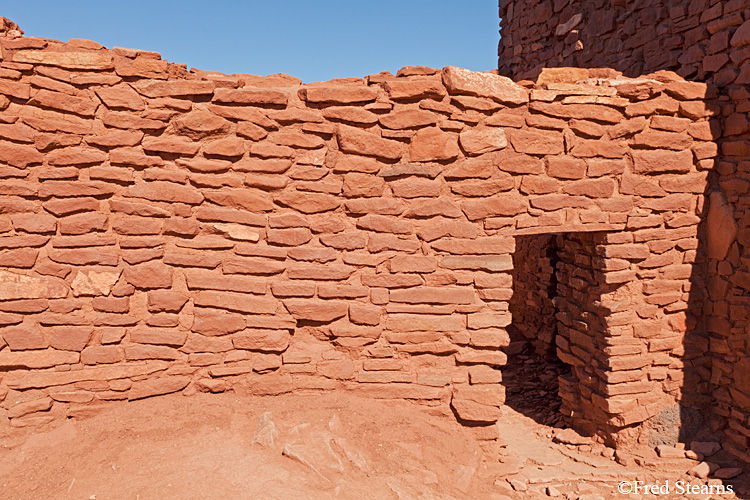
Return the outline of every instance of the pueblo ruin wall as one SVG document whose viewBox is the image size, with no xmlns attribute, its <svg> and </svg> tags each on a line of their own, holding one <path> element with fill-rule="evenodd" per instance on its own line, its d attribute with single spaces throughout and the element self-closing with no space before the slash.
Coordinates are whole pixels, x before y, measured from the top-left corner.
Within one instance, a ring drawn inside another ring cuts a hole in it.
<svg viewBox="0 0 750 500">
<path fill-rule="evenodd" d="M 701 314 L 700 333 L 692 346 L 686 344 L 684 349 L 696 351 L 684 363 L 696 390 L 690 406 L 702 410 L 714 431 L 722 431 L 727 439 L 724 447 L 746 461 L 750 461 L 750 348 L 750 298 L 750 126 L 750 3 L 746 0 L 701 0 L 662 2 L 652 0 L 629 2 L 618 0 L 607 1 L 533 0 L 523 2 L 502 0 L 500 4 L 501 36 L 499 52 L 499 73 L 517 78 L 536 78 L 544 67 L 568 66 L 614 68 L 633 78 L 644 73 L 672 71 L 691 81 L 708 83 L 712 88 L 705 101 L 718 147 L 716 160 L 708 172 L 705 194 L 708 233 L 701 246 L 705 278 L 698 283 L 703 295 L 695 311 Z"/>
<path fill-rule="evenodd" d="M 299 390 L 352 390 L 375 398 L 404 398 L 449 408 L 482 439 L 491 440 L 505 397 L 501 368 L 506 364 L 514 281 L 529 275 L 512 269 L 518 238 L 553 234 L 559 248 L 556 338 L 542 337 L 571 369 L 559 387 L 569 424 L 616 444 L 647 439 L 649 419 L 686 398 L 693 376 L 712 377 L 693 367 L 710 345 L 700 330 L 701 312 L 718 285 L 705 286 L 700 267 L 707 176 L 718 168 L 709 86 L 662 73 L 631 80 L 611 70 L 552 70 L 523 85 L 491 73 L 417 67 L 355 79 L 306 84 L 287 76 L 226 75 L 185 69 L 151 52 L 104 47 L 87 40 L 58 41 L 25 37 L 6 21 L 0 71 L 0 418 L 14 426 L 36 425 L 56 418 L 84 416 L 113 400 L 131 400 L 173 392 L 222 391 L 270 395 Z M 737 244 L 720 245 L 729 262 L 740 259 Z M 730 348 L 729 339 L 716 337 L 710 346 Z M 533 270 L 537 259 L 517 260 Z"/>
</svg>

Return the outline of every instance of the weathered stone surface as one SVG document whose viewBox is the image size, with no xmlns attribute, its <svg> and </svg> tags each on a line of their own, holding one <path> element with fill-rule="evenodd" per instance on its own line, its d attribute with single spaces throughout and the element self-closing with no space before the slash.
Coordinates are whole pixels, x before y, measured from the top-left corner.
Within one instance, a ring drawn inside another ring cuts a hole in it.
<svg viewBox="0 0 750 500">
<path fill-rule="evenodd" d="M 146 182 L 137 183 L 132 187 L 127 189 L 125 195 L 131 197 L 138 198 L 142 198 L 153 201 L 193 204 L 199 204 L 203 201 L 204 197 L 199 191 L 194 188 L 171 182 L 161 181 L 150 181 Z"/>
<path fill-rule="evenodd" d="M 11 350 L 16 351 L 39 349 L 44 349 L 48 347 L 48 343 L 43 336 L 39 328 L 29 325 L 21 325 L 19 326 L 13 326 L 0 329 L 0 335 Z"/>
<path fill-rule="evenodd" d="M 178 347 L 184 345 L 188 334 L 185 331 L 175 330 L 167 328 L 158 328 L 138 327 L 133 329 L 129 330 L 130 341 L 134 343 L 141 344 L 160 345 Z"/>
<path fill-rule="evenodd" d="M 286 106 L 288 99 L 287 94 L 279 90 L 252 88 L 247 88 L 237 89 L 217 88 L 211 101 L 224 104 L 249 105 L 279 105 Z"/>
<path fill-rule="evenodd" d="M 462 216 L 462 212 L 456 204 L 446 197 L 439 197 L 441 198 L 427 200 L 413 203 L 404 213 L 405 217 L 413 218 L 434 217 L 440 216 L 450 218 L 458 218 Z"/>
<path fill-rule="evenodd" d="M 32 276 L 28 276 L 0 270 L 0 300 L 34 299 L 37 298 L 64 298 L 67 294 L 68 288 L 63 282 L 48 278 L 41 278 Z"/>
<path fill-rule="evenodd" d="M 192 326 L 192 331 L 208 336 L 218 336 L 225 335 L 239 331 L 245 328 L 245 322 L 241 315 L 234 313 L 201 309 L 196 309 Z"/>
<path fill-rule="evenodd" d="M 461 207 L 469 220 L 477 220 L 497 216 L 514 216 L 527 211 L 526 201 L 517 195 L 507 194 L 509 195 L 498 195 L 481 199 L 469 199 L 463 202 Z"/>
<path fill-rule="evenodd" d="M 633 169 L 634 173 L 647 174 L 654 174 L 671 172 L 678 173 L 686 173 L 691 170 L 693 163 L 693 154 L 689 151 L 674 152 L 662 151 L 653 151 L 644 150 L 640 151 L 633 151 Z"/>
<path fill-rule="evenodd" d="M 377 90 L 371 87 L 345 86 L 332 86 L 309 87 L 300 89 L 298 93 L 301 99 L 308 102 L 322 103 L 347 104 L 374 101 L 377 96 Z"/>
<path fill-rule="evenodd" d="M 193 301 L 196 306 L 210 307 L 215 308 L 254 314 L 275 314 L 277 307 L 277 301 L 273 299 L 257 297 L 248 297 L 242 294 L 231 292 L 205 291 L 200 291 L 194 297 Z"/>
<path fill-rule="evenodd" d="M 326 108 L 323 111 L 323 116 L 328 119 L 358 124 L 371 125 L 378 122 L 378 115 L 367 110 L 349 106 L 335 106 Z"/>
<path fill-rule="evenodd" d="M 459 331 L 463 330 L 465 326 L 462 316 L 439 316 L 411 314 L 391 314 L 387 317 L 386 324 L 386 328 L 393 331 L 400 332 L 428 331 L 443 332 Z"/>
<path fill-rule="evenodd" d="M 465 94 L 486 97 L 490 97 L 498 102 L 510 104 L 522 104 L 527 103 L 529 99 L 527 90 L 513 82 L 509 78 L 489 73 L 479 73 L 460 68 L 450 66 L 442 69 L 443 83 L 451 94 Z"/>
<path fill-rule="evenodd" d="M 452 254 L 509 254 L 515 251 L 515 239 L 511 237 L 496 236 L 494 237 L 483 237 L 471 239 L 447 238 L 436 241 L 430 245 L 432 248 L 439 251 L 443 251 Z"/>
<path fill-rule="evenodd" d="M 239 224 L 216 223 L 212 225 L 218 230 L 226 234 L 230 238 L 235 240 L 255 242 L 259 241 L 260 234 L 254 230 L 248 228 Z"/>
<path fill-rule="evenodd" d="M 48 65 L 61 67 L 67 69 L 100 70 L 111 69 L 113 66 L 112 56 L 106 52 L 96 52 L 92 51 L 80 52 L 56 52 L 40 50 L 22 50 L 14 53 L 13 58 L 13 62 Z"/>
<path fill-rule="evenodd" d="M 390 300 L 394 302 L 415 303 L 457 304 L 469 304 L 475 301 L 473 290 L 469 288 L 451 287 L 418 287 L 416 288 L 392 290 L 389 295 Z"/>
<path fill-rule="evenodd" d="M 30 414 L 49 410 L 51 408 L 53 403 L 52 399 L 47 397 L 21 403 L 14 406 L 9 409 L 7 414 L 9 418 L 14 419 Z"/>
<path fill-rule="evenodd" d="M 299 299 L 288 299 L 283 301 L 285 306 L 293 317 L 298 320 L 305 320 L 319 322 L 330 322 L 346 315 L 348 311 L 348 306 L 346 302 L 329 300 Z"/>
<path fill-rule="evenodd" d="M 711 456 L 720 451 L 722 447 L 721 447 L 720 443 L 713 441 L 694 441 L 690 443 L 690 450 L 699 453 L 705 457 Z"/>
<path fill-rule="evenodd" d="M 281 194 L 275 200 L 294 209 L 306 214 L 313 214 L 335 210 L 340 205 L 341 201 L 331 195 L 320 193 L 316 193 L 302 192 L 294 190 L 286 190 Z"/>
<path fill-rule="evenodd" d="M 112 87 L 97 89 L 96 94 L 108 108 L 116 109 L 121 108 L 136 111 L 144 110 L 145 105 L 140 95 L 128 85 L 124 84 L 120 84 Z"/>
<path fill-rule="evenodd" d="M 79 358 L 79 354 L 75 352 L 69 352 L 52 349 L 45 350 L 25 351 L 13 352 L 6 350 L 0 352 L 0 367 L 7 369 L 16 369 L 23 367 L 31 369 L 48 368 L 68 364 L 74 364 L 78 362 Z"/>
<path fill-rule="evenodd" d="M 478 155 L 502 149 L 506 147 L 508 143 L 504 130 L 499 128 L 486 128 L 482 129 L 471 130 L 461 133 L 459 137 L 460 145 L 468 155 Z"/>
<path fill-rule="evenodd" d="M 133 85 L 138 92 L 143 95 L 150 98 L 169 97 L 173 97 L 177 98 L 181 97 L 207 95 L 213 94 L 216 83 L 209 81 L 187 80 L 166 81 L 150 80 L 142 80 L 137 82 Z"/>
<path fill-rule="evenodd" d="M 408 109 L 401 111 L 396 111 L 388 114 L 379 119 L 380 122 L 384 127 L 392 129 L 407 129 L 423 127 L 437 123 L 437 116 L 427 111 L 414 109 Z"/>
<path fill-rule="evenodd" d="M 430 161 L 449 160 L 457 157 L 459 153 L 456 137 L 454 134 L 447 133 L 435 127 L 420 129 L 412 139 L 409 149 L 409 153 L 411 161 Z"/>
<path fill-rule="evenodd" d="M 511 143 L 517 152 L 536 155 L 543 154 L 548 155 L 560 154 L 564 151 L 562 134 L 547 132 L 544 133 L 536 130 L 516 130 L 511 135 Z"/>
<path fill-rule="evenodd" d="M 83 350 L 89 342 L 92 336 L 94 329 L 91 327 L 77 326 L 71 327 L 60 326 L 52 327 L 48 332 L 47 337 L 49 341 L 50 347 L 65 351 L 74 351 L 79 352 Z"/>
<path fill-rule="evenodd" d="M 43 155 L 31 146 L 21 145 L 3 142 L 4 143 L 0 143 L 0 160 L 16 167 L 23 168 L 33 164 L 37 164 L 43 162 Z"/>
<path fill-rule="evenodd" d="M 204 272 L 189 271 L 185 273 L 188 288 L 192 290 L 209 290 L 230 291 L 257 294 L 265 294 L 267 284 L 263 281 L 242 276 L 233 276 L 219 275 L 212 273 Z"/>
<path fill-rule="evenodd" d="M 349 153 L 376 157 L 380 157 L 392 160 L 400 159 L 402 155 L 402 146 L 398 142 L 380 137 L 368 131 L 345 125 L 339 125 L 338 130 L 339 147 L 343 151 Z"/>
<path fill-rule="evenodd" d="M 168 65 L 167 61 L 158 59 L 150 59 L 142 58 L 130 59 L 126 57 L 115 57 L 115 74 L 125 77 L 157 78 L 162 79 L 166 77 Z"/>
<path fill-rule="evenodd" d="M 270 195 L 262 191 L 251 189 L 224 189 L 217 191 L 208 191 L 204 192 L 204 196 L 210 201 L 223 206 L 246 210 L 252 212 L 260 212 L 272 210 L 273 206 Z"/>
<path fill-rule="evenodd" d="M 126 281 L 137 288 L 151 289 L 156 288 L 171 288 L 173 273 L 171 268 L 160 262 L 152 262 L 130 267 L 124 270 L 123 276 Z"/>
<path fill-rule="evenodd" d="M 493 384 L 491 385 L 469 386 L 460 388 L 454 391 L 451 401 L 451 405 L 461 419 L 472 422 L 495 422 L 501 415 L 500 407 L 505 403 L 505 389 L 500 385 Z"/>
<path fill-rule="evenodd" d="M 590 439 L 585 438 L 572 429 L 561 429 L 556 431 L 553 439 L 557 442 L 565 444 L 570 444 L 575 446 L 586 445 L 590 443 Z"/>
<path fill-rule="evenodd" d="M 735 31 L 730 41 L 731 47 L 742 47 L 750 44 L 750 20 L 747 20 Z"/>
<path fill-rule="evenodd" d="M 175 120 L 174 125 L 175 130 L 178 134 L 186 136 L 194 140 L 198 140 L 213 135 L 222 135 L 228 133 L 230 128 L 230 122 L 210 112 L 199 110 L 195 110 Z"/>
<path fill-rule="evenodd" d="M 157 362 L 138 363 L 129 365 L 123 365 L 87 368 L 80 370 L 61 372 L 46 371 L 42 372 L 15 372 L 6 376 L 4 380 L 11 389 L 22 390 L 33 388 L 42 388 L 69 384 L 82 381 L 104 381 L 121 379 L 146 375 L 163 370 L 167 367 L 167 363 L 157 361 Z"/>
<path fill-rule="evenodd" d="M 510 255 L 494 255 L 490 256 L 480 255 L 473 255 L 471 256 L 445 256 L 440 259 L 440 266 L 449 269 L 460 269 L 481 270 L 493 272 L 506 271 L 513 268 L 512 259 Z"/>
<path fill-rule="evenodd" d="M 107 271 L 100 272 L 94 271 L 85 272 L 79 271 L 75 276 L 71 285 L 72 291 L 74 296 L 84 296 L 109 295 L 112 288 L 119 278 L 120 271 L 107 272 Z"/>
<path fill-rule="evenodd" d="M 608 198 L 614 193 L 615 185 L 614 180 L 607 178 L 602 178 L 598 179 L 587 179 L 578 181 L 571 183 L 563 188 L 563 192 L 575 196 L 584 196 L 592 198 Z"/>
<path fill-rule="evenodd" d="M 239 274 L 262 275 L 272 275 L 282 273 L 286 268 L 286 264 L 270 261 L 265 259 L 245 258 L 230 258 L 222 262 L 222 271 L 226 274 Z"/>
<path fill-rule="evenodd" d="M 31 99 L 26 104 L 42 107 L 54 109 L 79 115 L 80 116 L 89 118 L 94 116 L 97 104 L 91 100 L 76 97 L 60 92 L 55 92 L 43 89 L 35 93 Z"/>
<path fill-rule="evenodd" d="M 169 376 L 139 381 L 134 382 L 128 393 L 128 398 L 130 401 L 139 399 L 176 392 L 185 388 L 190 381 L 190 377 L 184 376 Z"/>
<path fill-rule="evenodd" d="M 187 141 L 174 136 L 162 136 L 158 138 L 150 138 L 144 139 L 142 146 L 146 152 L 172 154 L 177 155 L 194 156 L 200 148 L 199 144 Z"/>
<path fill-rule="evenodd" d="M 383 86 L 392 99 L 411 99 L 434 98 L 441 98 L 447 93 L 442 84 L 433 80 L 389 80 L 383 83 Z"/>
<path fill-rule="evenodd" d="M 233 343 L 235 348 L 264 352 L 282 352 L 286 350 L 289 345 L 291 336 L 288 331 L 282 330 L 246 330 L 233 336 Z"/>
<path fill-rule="evenodd" d="M 183 356 L 179 351 L 171 347 L 159 345 L 137 344 L 125 345 L 125 357 L 127 361 L 148 360 L 156 360 L 177 361 Z"/>
<path fill-rule="evenodd" d="M 148 310 L 154 312 L 179 312 L 188 300 L 188 296 L 184 293 L 168 290 L 153 290 L 148 293 Z"/>
</svg>

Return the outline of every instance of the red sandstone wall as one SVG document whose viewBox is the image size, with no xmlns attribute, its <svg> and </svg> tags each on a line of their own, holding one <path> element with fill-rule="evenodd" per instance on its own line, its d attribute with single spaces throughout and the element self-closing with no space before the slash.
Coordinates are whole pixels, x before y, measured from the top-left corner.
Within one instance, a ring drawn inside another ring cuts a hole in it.
<svg viewBox="0 0 750 500">
<path fill-rule="evenodd" d="M 592 80 L 588 84 L 548 83 L 529 90 L 499 76 L 457 69 L 403 68 L 397 77 L 389 74 L 305 85 L 290 77 L 189 73 L 155 54 L 123 49 L 107 50 L 92 42 L 0 37 L 0 369 L 0 404 L 12 425 L 28 425 L 87 411 L 108 400 L 134 399 L 177 391 L 246 391 L 271 395 L 297 389 L 356 389 L 374 397 L 397 397 L 451 405 L 462 420 L 492 424 L 505 398 L 498 370 L 505 362 L 515 235 L 608 230 L 613 235 L 594 248 L 603 281 L 625 291 L 621 299 L 650 325 L 639 331 L 635 315 L 622 315 L 616 328 L 597 331 L 596 335 L 627 337 L 641 350 L 614 352 L 600 362 L 592 349 L 572 350 L 567 362 L 599 368 L 592 390 L 606 398 L 614 383 L 631 403 L 644 391 L 666 404 L 680 398 L 681 340 L 684 336 L 706 175 L 716 153 L 703 100 L 705 85 L 675 80 Z M 636 424 L 646 418 L 626 404 L 604 411 L 612 423 Z M 664 378 L 651 378 L 651 366 L 663 366 Z M 475 427 L 485 438 L 489 427 Z"/>
<path fill-rule="evenodd" d="M 555 275 L 556 256 L 558 249 L 556 242 L 557 236 L 553 234 L 543 234 L 516 237 L 516 250 L 513 256 L 513 268 L 511 272 L 513 280 L 513 295 L 508 306 L 514 320 L 508 328 L 512 341 L 529 342 L 540 355 L 555 355 L 555 337 L 557 321 L 556 315 L 557 309 L 553 301 L 558 294 Z"/>
<path fill-rule="evenodd" d="M 517 78 L 536 78 L 543 67 L 615 68 L 631 78 L 660 70 L 674 70 L 688 80 L 711 81 L 718 86 L 750 84 L 750 49 L 748 45 L 750 38 L 750 6 L 746 0 L 685 0 L 670 2 L 655 0 L 636 1 L 612 0 L 500 0 L 501 38 L 498 49 L 500 73 Z"/>
<path fill-rule="evenodd" d="M 712 428 L 724 430 L 729 440 L 726 447 L 749 462 L 750 430 L 747 423 L 750 411 L 750 342 L 747 335 L 748 307 L 750 240 L 748 236 L 748 187 L 750 180 L 750 93 L 750 3 L 746 0 L 698 0 L 670 2 L 655 1 L 623 2 L 553 0 L 501 1 L 500 5 L 502 36 L 498 51 L 500 73 L 518 78 L 535 78 L 543 67 L 565 66 L 614 68 L 632 77 L 661 70 L 673 70 L 687 79 L 708 82 L 719 92 L 708 95 L 720 156 L 709 178 L 711 200 L 706 237 L 700 249 L 709 276 L 705 300 L 696 299 L 696 304 L 701 303 L 708 336 L 695 335 L 686 345 L 686 384 L 702 388 L 687 398 L 695 404 L 713 410 Z"/>
</svg>

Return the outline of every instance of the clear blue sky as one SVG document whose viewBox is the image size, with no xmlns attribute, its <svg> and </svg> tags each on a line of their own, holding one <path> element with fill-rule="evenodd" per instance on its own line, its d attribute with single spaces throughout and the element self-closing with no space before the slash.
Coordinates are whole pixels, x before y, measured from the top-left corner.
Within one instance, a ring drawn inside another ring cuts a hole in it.
<svg viewBox="0 0 750 500">
<path fill-rule="evenodd" d="M 386 70 L 395 73 L 401 66 L 416 65 L 439 67 L 450 65 L 481 71 L 497 68 L 498 18 L 497 0 L 468 0 L 463 2 L 443 0 L 185 0 L 181 1 L 137 0 L 122 2 L 107 0 L 12 0 L 1 4 L 0 14 L 19 24 L 27 36 L 36 36 L 66 41 L 71 38 L 91 39 L 109 47 L 117 46 L 157 51 L 167 60 L 206 70 L 263 75 L 282 72 L 296 76 L 307 82 L 326 80 L 339 77 L 362 76 Z"/>
</svg>

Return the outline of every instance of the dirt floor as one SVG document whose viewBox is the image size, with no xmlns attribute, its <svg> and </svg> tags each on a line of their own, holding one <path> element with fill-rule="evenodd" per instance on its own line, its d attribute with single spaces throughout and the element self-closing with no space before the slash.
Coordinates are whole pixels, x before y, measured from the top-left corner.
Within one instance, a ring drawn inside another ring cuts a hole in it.
<svg viewBox="0 0 750 500">
<path fill-rule="evenodd" d="M 4 500 L 157 500 L 221 500 L 370 499 L 406 500 L 479 499 L 498 500 L 560 497 L 568 499 L 597 500 L 613 498 L 733 498 L 725 495 L 619 495 L 619 482 L 640 480 L 663 487 L 666 480 L 675 494 L 677 481 L 692 481 L 705 486 L 707 481 L 686 475 L 686 471 L 700 462 L 684 458 L 658 459 L 656 455 L 635 457 L 639 463 L 619 464 L 611 450 L 544 424 L 508 406 L 499 422 L 501 446 L 493 458 L 483 454 L 477 441 L 442 407 L 431 408 L 408 402 L 365 399 L 346 393 L 249 397 L 228 393 L 187 397 L 177 394 L 127 403 L 113 403 L 91 417 L 58 421 L 39 429 L 0 429 L 0 498 Z M 723 482 L 739 489 L 745 475 Z M 734 498 L 750 498 L 741 492 Z M 559 441 L 581 441 L 576 445 Z"/>
</svg>

